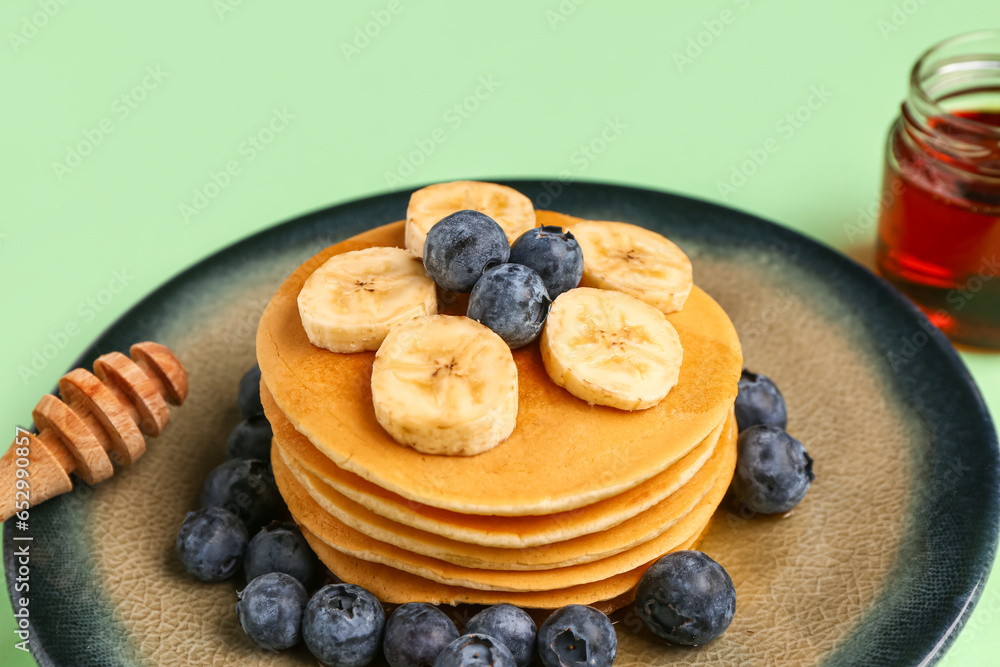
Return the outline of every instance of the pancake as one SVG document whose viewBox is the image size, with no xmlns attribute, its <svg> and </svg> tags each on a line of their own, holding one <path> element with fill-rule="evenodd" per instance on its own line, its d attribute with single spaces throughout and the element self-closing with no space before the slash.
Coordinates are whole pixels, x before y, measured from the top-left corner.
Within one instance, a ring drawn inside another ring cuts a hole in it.
<svg viewBox="0 0 1000 667">
<path fill-rule="evenodd" d="M 623 493 L 584 507 L 551 515 L 515 517 L 493 516 L 484 522 L 482 515 L 467 515 L 422 505 L 385 490 L 341 468 L 320 452 L 305 437 L 298 433 L 274 403 L 266 386 L 261 388 L 263 404 L 277 441 L 286 455 L 348 499 L 391 521 L 457 541 L 497 548 L 522 548 L 554 543 L 609 529 L 649 509 L 684 486 L 701 468 L 711 455 L 720 438 L 736 438 L 736 424 L 731 415 L 692 451 L 665 471 Z"/>
<path fill-rule="evenodd" d="M 687 484 L 662 502 L 615 527 L 569 540 L 530 548 L 504 549 L 459 542 L 394 522 L 378 515 L 348 499 L 302 467 L 287 455 L 276 438 L 275 447 L 284 469 L 291 473 L 302 487 L 321 508 L 349 527 L 372 538 L 411 552 L 468 568 L 516 571 L 545 570 L 592 562 L 615 555 L 653 539 L 669 529 L 694 509 L 714 485 L 730 455 L 733 440 L 721 441 L 710 459 Z M 487 530 L 493 517 L 480 517 L 483 530 Z"/>
<path fill-rule="evenodd" d="M 467 568 L 413 553 L 387 543 L 378 541 L 351 528 L 324 511 L 299 484 L 283 463 L 276 449 L 272 447 L 272 464 L 279 489 L 297 523 L 308 529 L 324 542 L 339 551 L 357 558 L 394 567 L 439 583 L 483 590 L 508 591 L 532 591 L 551 590 L 600 581 L 637 568 L 678 547 L 703 529 L 726 493 L 735 468 L 736 448 L 734 443 L 723 446 L 727 458 L 716 482 L 704 499 L 686 516 L 660 535 L 640 545 L 610 557 L 588 563 L 547 570 L 523 571 L 507 571 Z"/>
<path fill-rule="evenodd" d="M 651 562 L 633 571 L 601 581 L 548 591 L 516 592 L 484 591 L 441 584 L 391 567 L 354 558 L 332 548 L 317 537 L 306 528 L 302 527 L 303 534 L 315 553 L 334 575 L 346 582 L 358 585 L 373 593 L 382 603 L 399 604 L 410 602 L 423 602 L 431 604 L 472 604 L 491 605 L 505 603 L 528 609 L 557 609 L 570 604 L 584 604 L 594 606 L 608 615 L 634 601 L 634 587 Z M 680 545 L 676 550 L 697 548 L 708 527 L 698 536 Z"/>
<path fill-rule="evenodd" d="M 545 515 L 586 506 L 636 487 L 681 460 L 722 423 L 735 399 L 743 361 L 735 328 L 719 304 L 695 286 L 683 310 L 667 316 L 679 334 L 685 353 L 678 384 L 659 405 L 636 413 L 587 404 L 554 384 L 545 372 L 536 343 L 513 351 L 519 379 L 519 411 L 516 429 L 507 441 L 487 452 L 471 457 L 429 456 L 396 443 L 376 422 L 370 388 L 373 353 L 338 354 L 310 345 L 297 312 L 296 297 L 308 275 L 334 254 L 374 246 L 403 246 L 403 222 L 376 228 L 326 249 L 301 265 L 280 287 L 261 317 L 256 347 L 263 378 L 277 405 L 294 427 L 334 463 L 372 483 L 412 501 L 460 513 L 510 516 Z"/>
</svg>

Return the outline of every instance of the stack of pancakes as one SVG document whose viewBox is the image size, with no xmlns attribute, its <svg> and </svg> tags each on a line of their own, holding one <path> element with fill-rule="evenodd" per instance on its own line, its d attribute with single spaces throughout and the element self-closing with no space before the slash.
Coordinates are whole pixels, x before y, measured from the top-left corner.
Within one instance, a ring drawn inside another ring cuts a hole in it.
<svg viewBox="0 0 1000 667">
<path fill-rule="evenodd" d="M 519 409 L 516 428 L 508 440 L 488 452 L 471 457 L 426 455 L 396 443 L 375 420 L 370 384 L 374 353 L 337 354 L 311 345 L 299 320 L 296 298 L 307 277 L 333 255 L 373 246 L 403 246 L 404 228 L 402 221 L 372 230 L 324 250 L 300 266 L 278 290 L 263 315 L 257 336 L 257 354 L 262 372 L 262 401 L 274 431 L 272 463 L 279 489 L 313 549 L 336 576 L 370 590 L 384 602 L 509 603 L 530 608 L 555 608 L 570 604 L 593 604 L 608 611 L 624 605 L 646 567 L 665 553 L 696 545 L 729 486 L 736 462 L 736 426 L 732 411 L 743 360 L 737 334 L 722 308 L 696 286 L 682 311 L 667 315 L 680 337 L 685 352 L 679 383 L 658 406 L 634 413 L 585 403 L 554 384 L 545 372 L 536 343 L 513 351 L 519 379 Z M 462 303 L 442 304 L 442 313 L 464 314 Z"/>
</svg>

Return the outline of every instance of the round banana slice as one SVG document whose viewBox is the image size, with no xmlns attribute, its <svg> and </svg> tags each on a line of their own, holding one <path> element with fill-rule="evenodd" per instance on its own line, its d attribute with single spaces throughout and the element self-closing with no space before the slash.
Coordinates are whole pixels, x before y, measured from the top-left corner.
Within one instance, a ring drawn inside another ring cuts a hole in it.
<svg viewBox="0 0 1000 667">
<path fill-rule="evenodd" d="M 552 304 L 540 341 L 542 360 L 551 380 L 586 402 L 632 411 L 650 408 L 659 403 L 678 382 L 683 353 L 679 335 L 661 311 L 622 292 L 582 287 L 563 293 Z"/>
<path fill-rule="evenodd" d="M 583 221 L 572 226 L 570 230 L 583 250 L 584 268 L 581 286 L 616 290 L 636 297 L 665 313 L 681 310 L 693 287 L 693 272 L 690 259 L 677 245 L 656 232 L 628 223 L 602 221 Z"/>
<path fill-rule="evenodd" d="M 534 208 L 530 200 L 524 195 L 510 187 L 491 183 L 471 181 L 457 181 L 428 186 L 413 193 L 408 205 L 405 228 L 405 247 L 421 258 L 426 236 L 431 227 L 446 216 L 461 210 L 476 210 L 489 216 L 499 224 L 510 243 L 527 230 L 537 226 Z"/>
<path fill-rule="evenodd" d="M 472 455 L 488 451 L 506 439 L 514 429 L 518 408 L 518 390 L 517 371 L 510 349 L 499 336 L 482 324 L 463 316 L 432 315 L 417 318 L 396 327 L 387 336 L 375 357 L 371 383 L 376 419 L 396 441 L 426 454 Z"/>
<path fill-rule="evenodd" d="M 375 247 L 336 255 L 319 267 L 305 282 L 297 298 L 298 308 L 303 327 L 312 344 L 339 353 L 350 353 L 366 350 L 377 350 L 392 327 L 412 318 L 437 312 L 436 286 L 425 272 L 421 261 L 401 248 Z"/>
</svg>

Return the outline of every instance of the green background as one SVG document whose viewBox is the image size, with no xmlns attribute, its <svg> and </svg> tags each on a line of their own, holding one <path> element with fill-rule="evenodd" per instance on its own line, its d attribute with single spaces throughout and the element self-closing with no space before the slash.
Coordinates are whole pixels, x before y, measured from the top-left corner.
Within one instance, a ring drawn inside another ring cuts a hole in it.
<svg viewBox="0 0 1000 667">
<path fill-rule="evenodd" d="M 457 178 L 550 177 L 638 184 L 715 200 L 764 216 L 869 262 L 874 232 L 858 211 L 877 206 L 884 135 L 906 91 L 908 69 L 924 48 L 955 33 L 1000 25 L 997 0 L 846 0 L 825 4 L 779 0 L 713 0 L 708 2 L 528 0 L 469 2 L 363 0 L 349 3 L 240 0 L 158 3 L 123 0 L 9 0 L 0 6 L 1 163 L 0 294 L 5 321 L 0 362 L 0 425 L 28 425 L 32 407 L 100 331 L 166 279 L 223 246 L 300 213 L 386 190 Z M 1000 577 L 994 576 L 965 631 L 943 662 L 949 665 L 995 665 L 1000 633 Z M 1000 355 L 962 352 L 995 415 L 1000 411 Z M 769 140 L 778 147 L 743 185 L 724 196 L 718 184 Z M 9 604 L 0 609 L 0 663 L 14 667 L 33 663 L 14 648 Z M 268 126 L 276 110 L 293 118 L 260 151 L 245 142 Z M 809 119 L 791 131 L 780 121 L 806 103 L 814 89 L 824 91 Z M 232 161 L 239 172 L 217 191 L 207 184 Z M 373 19 L 371 37 L 348 47 Z"/>
</svg>

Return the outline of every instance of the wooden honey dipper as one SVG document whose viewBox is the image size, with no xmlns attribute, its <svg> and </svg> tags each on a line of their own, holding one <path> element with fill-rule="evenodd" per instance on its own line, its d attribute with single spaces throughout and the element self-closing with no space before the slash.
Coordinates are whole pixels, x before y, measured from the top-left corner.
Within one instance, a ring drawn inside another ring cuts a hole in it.
<svg viewBox="0 0 1000 667">
<path fill-rule="evenodd" d="M 142 342 L 130 347 L 131 358 L 119 352 L 106 353 L 94 361 L 94 374 L 82 368 L 74 369 L 59 380 L 58 387 L 62 400 L 51 394 L 45 395 L 34 408 L 32 414 L 38 435 L 20 431 L 14 443 L 0 459 L 0 522 L 24 509 L 24 495 L 17 496 L 18 469 L 26 469 L 28 501 L 31 507 L 74 488 L 69 473 L 74 473 L 89 485 L 101 482 L 114 474 L 113 464 L 130 465 L 146 451 L 145 436 L 157 437 L 170 419 L 168 404 L 179 405 L 186 399 L 188 384 L 186 371 L 173 353 L 165 346 L 152 342 Z"/>
</svg>

